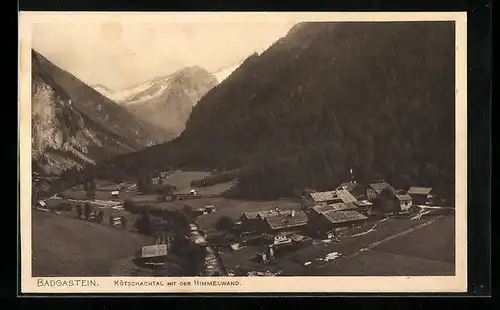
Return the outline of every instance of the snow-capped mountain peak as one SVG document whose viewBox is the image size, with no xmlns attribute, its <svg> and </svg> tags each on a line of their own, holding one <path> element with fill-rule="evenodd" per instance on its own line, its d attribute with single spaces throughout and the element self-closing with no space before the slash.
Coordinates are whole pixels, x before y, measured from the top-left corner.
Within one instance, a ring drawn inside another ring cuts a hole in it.
<svg viewBox="0 0 500 310">
<path fill-rule="evenodd" d="M 160 128 L 164 129 L 175 136 L 181 133 L 194 105 L 210 90 L 218 84 L 218 80 L 215 76 L 204 69 L 197 66 L 189 66 L 181 69 L 167 76 L 158 77 L 132 87 L 119 91 L 110 93 L 103 87 L 94 86 L 94 89 L 125 108 L 140 119 Z"/>
</svg>

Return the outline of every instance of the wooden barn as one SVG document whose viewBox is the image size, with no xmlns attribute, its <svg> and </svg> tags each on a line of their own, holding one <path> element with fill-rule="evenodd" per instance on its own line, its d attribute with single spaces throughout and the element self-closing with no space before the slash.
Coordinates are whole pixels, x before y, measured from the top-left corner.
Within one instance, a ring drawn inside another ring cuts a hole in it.
<svg viewBox="0 0 500 310">
<path fill-rule="evenodd" d="M 314 233 L 319 236 L 330 236 L 340 229 L 350 227 L 366 224 L 368 218 L 364 215 L 353 209 L 334 210 L 330 209 L 322 212 L 316 212 L 316 215 L 311 216 L 308 226 L 310 231 Z"/>
<path fill-rule="evenodd" d="M 399 212 L 408 212 L 412 205 L 412 198 L 410 195 L 406 194 L 397 194 L 396 197 L 398 203 L 400 208 Z"/>
<path fill-rule="evenodd" d="M 388 183 L 384 181 L 377 181 L 379 182 L 370 183 L 368 186 L 366 191 L 368 200 L 370 201 L 374 201 L 378 199 L 384 191 L 392 193 L 395 193 L 395 189 Z"/>
<path fill-rule="evenodd" d="M 264 210 L 262 211 L 248 212 L 244 212 L 240 218 L 241 224 L 242 229 L 247 232 L 252 231 L 263 231 L 263 220 L 268 216 L 279 215 L 277 214 L 286 215 L 291 215 L 292 210 Z"/>
<path fill-rule="evenodd" d="M 369 201 L 373 204 L 372 209 L 373 212 L 381 214 L 396 213 L 400 211 L 400 204 L 396 196 L 397 194 L 395 189 L 388 183 L 384 181 L 380 181 L 369 184 L 367 190 L 367 197 Z"/>
<path fill-rule="evenodd" d="M 163 266 L 166 264 L 166 260 L 169 252 L 170 242 L 170 238 L 161 238 L 157 240 L 156 244 L 152 245 L 143 246 L 139 255 L 137 259 L 139 263 L 152 266 Z"/>
</svg>

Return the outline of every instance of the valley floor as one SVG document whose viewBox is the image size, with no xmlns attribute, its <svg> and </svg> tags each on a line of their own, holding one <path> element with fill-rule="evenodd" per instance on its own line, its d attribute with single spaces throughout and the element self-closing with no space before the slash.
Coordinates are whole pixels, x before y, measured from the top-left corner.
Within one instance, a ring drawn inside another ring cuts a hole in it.
<svg viewBox="0 0 500 310">
<path fill-rule="evenodd" d="M 261 251 L 263 247 L 249 246 L 238 251 L 224 253 L 223 258 L 226 268 L 233 270 L 238 274 L 245 274 L 254 270 L 262 272 L 268 271 L 289 276 L 298 275 L 321 276 L 331 275 L 342 276 L 422 276 L 455 275 L 455 265 L 454 216 L 447 216 L 428 217 L 420 220 L 400 219 L 393 218 L 376 223 L 370 222 L 363 227 L 357 228 L 356 234 L 349 236 L 349 230 L 337 243 L 329 240 L 315 240 L 313 244 L 287 253 L 277 254 L 276 262 L 269 264 L 258 263 L 254 259 L 255 253 Z M 376 225 L 375 230 L 370 229 Z M 359 231 L 367 232 L 365 235 Z"/>
<path fill-rule="evenodd" d="M 159 202 L 156 195 L 143 195 L 132 189 L 120 191 L 119 197 L 110 197 L 110 193 L 117 185 L 102 180 L 97 184 L 96 198 L 105 204 L 96 207 L 104 211 L 104 223 L 99 224 L 77 219 L 76 211 L 58 211 L 59 215 L 49 212 L 33 211 L 33 276 L 150 276 L 183 276 L 182 258 L 171 257 L 170 270 L 164 271 L 140 269 L 132 261 L 134 255 L 145 245 L 154 244 L 155 239 L 134 232 L 133 222 L 140 216 L 105 205 L 106 201 L 118 203 L 130 198 L 138 204 L 147 204 L 151 207 L 173 210 L 188 205 L 195 209 L 215 204 L 217 211 L 197 217 L 198 226 L 210 236 L 219 236 L 214 224 L 223 216 L 236 220 L 245 212 L 268 210 L 277 206 L 283 209 L 299 208 L 299 202 L 288 199 L 269 201 L 253 201 L 211 197 L 169 202 Z M 436 215 L 430 214 L 418 219 L 393 217 L 371 221 L 361 227 L 351 228 L 343 234 L 338 242 L 327 240 L 314 240 L 312 244 L 277 253 L 277 262 L 266 264 L 255 261 L 256 253 L 263 250 L 263 246 L 249 245 L 233 252 L 227 245 L 217 246 L 225 268 L 236 275 L 244 275 L 256 271 L 278 273 L 282 275 L 396 276 L 453 275 L 455 271 L 455 218 L 452 214 Z M 180 193 L 189 192 L 191 180 L 207 176 L 202 172 L 176 172 L 169 177 L 168 182 L 177 187 Z M 48 201 L 48 205 L 68 201 L 73 205 L 84 202 L 84 192 L 77 188 L 65 191 L 65 199 Z M 112 228 L 107 221 L 109 215 L 126 217 L 129 224 L 126 229 Z M 217 196 L 232 186 L 230 182 L 200 189 L 205 193 Z"/>
</svg>

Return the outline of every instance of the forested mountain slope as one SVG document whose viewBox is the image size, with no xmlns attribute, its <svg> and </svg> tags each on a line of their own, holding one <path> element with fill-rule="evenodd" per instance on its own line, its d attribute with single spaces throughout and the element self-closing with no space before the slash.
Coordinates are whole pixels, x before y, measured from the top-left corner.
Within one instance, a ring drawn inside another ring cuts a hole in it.
<svg viewBox="0 0 500 310">
<path fill-rule="evenodd" d="M 116 158 L 113 164 L 122 167 L 121 171 L 134 172 L 142 167 L 163 168 L 170 166 L 206 167 L 224 169 L 243 168 L 238 189 L 240 195 L 256 197 L 286 195 L 295 188 L 314 187 L 319 189 L 334 186 L 348 177 L 349 168 L 353 168 L 356 178 L 362 182 L 381 176 L 398 187 L 420 184 L 426 184 L 450 192 L 454 189 L 455 153 L 454 145 L 455 61 L 454 23 L 450 22 L 385 22 L 381 23 L 303 23 L 296 26 L 284 37 L 260 55 L 252 55 L 229 77 L 205 95 L 192 112 L 183 134 L 172 142 Z"/>
</svg>

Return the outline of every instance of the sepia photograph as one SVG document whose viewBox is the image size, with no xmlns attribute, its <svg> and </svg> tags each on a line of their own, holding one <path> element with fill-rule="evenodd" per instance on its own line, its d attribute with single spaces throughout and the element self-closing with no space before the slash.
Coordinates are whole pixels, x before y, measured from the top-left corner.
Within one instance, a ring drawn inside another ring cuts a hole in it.
<svg viewBox="0 0 500 310">
<path fill-rule="evenodd" d="M 466 289 L 466 142 L 465 13 L 375 14 L 292 13 L 20 13 L 20 137 L 22 281 L 26 291 L 61 292 L 94 291 L 223 292 L 399 290 L 440 290 L 461 291 Z"/>
</svg>

